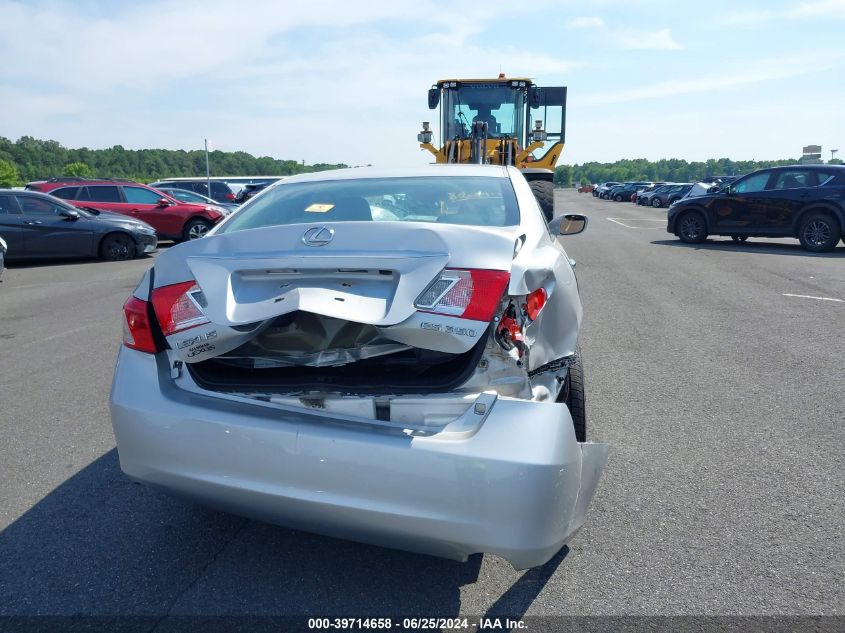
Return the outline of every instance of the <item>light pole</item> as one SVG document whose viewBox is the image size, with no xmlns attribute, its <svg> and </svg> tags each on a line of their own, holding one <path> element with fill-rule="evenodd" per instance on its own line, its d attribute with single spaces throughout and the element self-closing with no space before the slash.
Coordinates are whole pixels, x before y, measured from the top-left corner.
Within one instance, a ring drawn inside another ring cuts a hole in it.
<svg viewBox="0 0 845 633">
<path fill-rule="evenodd" d="M 209 156 L 208 143 L 207 139 L 204 139 L 205 143 L 206 172 L 207 186 L 207 195 L 210 199 L 211 195 L 210 179 Z"/>
</svg>

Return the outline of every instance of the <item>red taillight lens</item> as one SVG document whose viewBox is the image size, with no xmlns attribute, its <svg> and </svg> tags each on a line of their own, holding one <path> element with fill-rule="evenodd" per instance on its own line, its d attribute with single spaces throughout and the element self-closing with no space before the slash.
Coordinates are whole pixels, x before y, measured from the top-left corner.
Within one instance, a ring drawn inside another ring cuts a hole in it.
<svg viewBox="0 0 845 633">
<path fill-rule="evenodd" d="M 205 306 L 205 298 L 201 290 L 195 281 L 188 281 L 154 289 L 152 293 L 152 301 L 155 314 L 164 336 L 165 336 L 210 322 L 203 313 L 201 308 Z"/>
<path fill-rule="evenodd" d="M 236 199 L 234 194 L 232 193 L 227 193 L 225 196 L 226 199 L 230 201 L 234 201 Z"/>
<path fill-rule="evenodd" d="M 526 298 L 525 309 L 526 314 L 532 321 L 536 319 L 546 302 L 547 298 L 547 293 L 542 287 L 530 293 Z"/>
<path fill-rule="evenodd" d="M 415 301 L 416 307 L 424 311 L 486 322 L 491 321 L 509 281 L 509 273 L 505 271 L 489 270 L 464 270 L 446 269 Z"/>
<path fill-rule="evenodd" d="M 126 347 L 148 353 L 157 353 L 157 349 L 153 337 L 147 311 L 148 303 L 131 295 L 124 304 L 123 342 Z"/>
</svg>

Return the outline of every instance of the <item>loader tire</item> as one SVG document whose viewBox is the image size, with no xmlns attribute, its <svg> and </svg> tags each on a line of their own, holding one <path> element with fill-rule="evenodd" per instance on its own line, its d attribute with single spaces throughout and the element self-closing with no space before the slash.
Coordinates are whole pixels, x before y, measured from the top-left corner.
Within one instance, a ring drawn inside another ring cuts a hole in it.
<svg viewBox="0 0 845 633">
<path fill-rule="evenodd" d="M 547 222 L 550 222 L 554 217 L 554 187 L 553 182 L 542 180 L 536 180 L 528 182 L 537 200 Z"/>
<path fill-rule="evenodd" d="M 558 402 L 566 403 L 572 418 L 577 442 L 585 442 L 587 435 L 587 426 L 584 381 L 584 374 L 580 344 L 576 348 L 575 361 L 569 368 L 564 384 L 558 397 Z"/>
</svg>

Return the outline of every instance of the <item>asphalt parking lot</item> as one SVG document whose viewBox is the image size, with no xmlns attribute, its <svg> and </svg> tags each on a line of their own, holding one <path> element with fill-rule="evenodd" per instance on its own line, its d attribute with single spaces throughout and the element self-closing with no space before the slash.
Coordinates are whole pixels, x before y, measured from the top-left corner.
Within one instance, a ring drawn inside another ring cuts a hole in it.
<svg viewBox="0 0 845 633">
<path fill-rule="evenodd" d="M 495 556 L 476 556 L 464 564 L 301 533 L 209 510 L 130 482 L 120 473 L 107 407 L 110 379 L 121 334 L 120 306 L 152 259 L 113 263 L 87 262 L 11 266 L 0 288 L 0 571 L 0 615 L 374 615 L 709 614 L 842 614 L 845 603 L 845 467 L 842 448 L 845 417 L 842 332 L 845 327 L 845 245 L 821 256 L 804 252 L 795 240 L 752 240 L 739 246 L 722 237 L 690 247 L 665 232 L 665 210 L 597 200 L 588 194 L 558 191 L 558 209 L 585 213 L 591 218 L 586 234 L 561 239 L 576 264 L 585 311 L 584 340 L 590 438 L 611 443 L 611 458 L 584 527 L 565 551 L 543 567 L 519 573 Z"/>
</svg>

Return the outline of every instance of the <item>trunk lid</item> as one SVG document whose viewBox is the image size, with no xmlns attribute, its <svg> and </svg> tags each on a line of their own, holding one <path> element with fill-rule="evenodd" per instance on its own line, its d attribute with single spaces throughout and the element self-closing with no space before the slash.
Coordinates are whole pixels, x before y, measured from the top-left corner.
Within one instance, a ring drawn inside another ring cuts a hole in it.
<svg viewBox="0 0 845 633">
<path fill-rule="evenodd" d="M 337 222 L 324 224 L 276 226 L 214 235 L 181 245 L 161 255 L 156 262 L 156 288 L 195 279 L 204 296 L 203 312 L 210 322 L 169 336 L 168 341 L 181 360 L 194 363 L 231 351 L 262 333 L 280 316 L 301 312 L 373 326 L 386 339 L 410 346 L 457 353 L 465 352 L 477 343 L 487 324 L 458 317 L 420 312 L 413 303 L 444 268 L 510 271 L 517 229 L 408 222 Z"/>
</svg>

